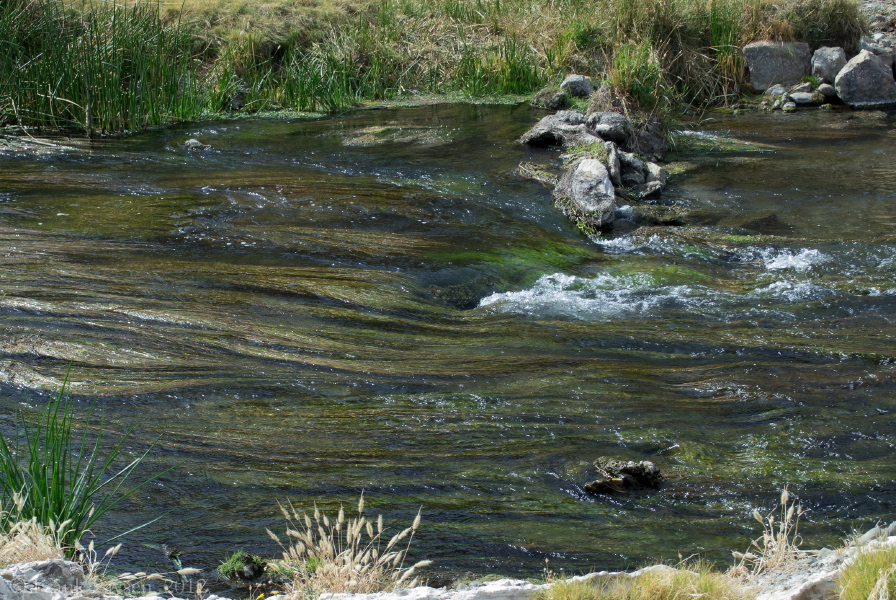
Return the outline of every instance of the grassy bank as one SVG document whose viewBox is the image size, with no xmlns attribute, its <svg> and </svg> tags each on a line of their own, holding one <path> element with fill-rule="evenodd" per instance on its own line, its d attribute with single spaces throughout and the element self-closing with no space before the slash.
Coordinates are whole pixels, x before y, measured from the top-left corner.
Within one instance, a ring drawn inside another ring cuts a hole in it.
<svg viewBox="0 0 896 600">
<path fill-rule="evenodd" d="M 468 98 L 531 93 L 571 72 L 582 73 L 620 89 L 648 107 L 661 109 L 722 103 L 737 96 L 745 73 L 740 48 L 754 38 L 805 39 L 813 46 L 840 45 L 854 50 L 864 26 L 856 0 L 359 0 L 353 3 L 342 0 L 187 0 L 182 4 L 87 0 L 64 5 L 61 0 L 9 0 L 0 4 L 0 125 L 63 127 L 85 132 L 130 130 L 226 110 L 256 111 L 282 108 L 332 111 L 360 102 L 417 94 L 460 94 Z"/>
</svg>

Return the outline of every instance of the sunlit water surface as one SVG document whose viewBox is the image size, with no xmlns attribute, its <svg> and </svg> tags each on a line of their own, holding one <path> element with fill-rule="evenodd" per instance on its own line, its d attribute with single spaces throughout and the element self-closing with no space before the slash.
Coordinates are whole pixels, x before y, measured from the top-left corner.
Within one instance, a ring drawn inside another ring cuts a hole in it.
<svg viewBox="0 0 896 600">
<path fill-rule="evenodd" d="M 622 223 L 617 234 L 588 240 L 551 207 L 549 190 L 516 174 L 520 161 L 558 162 L 559 152 L 524 149 L 513 141 L 540 116 L 527 107 L 447 106 L 371 111 L 312 121 L 242 120 L 168 130 L 63 153 L 0 155 L 0 404 L 7 433 L 17 408 L 41 407 L 69 372 L 79 416 L 95 398 L 112 436 L 136 424 L 132 453 L 157 442 L 142 472 L 177 464 L 175 469 L 115 509 L 94 531 L 99 539 L 170 510 L 160 522 L 129 536 L 119 563 L 164 570 L 165 558 L 144 544 L 181 546 L 184 565 L 210 569 L 234 548 L 277 554 L 264 529 L 284 531 L 278 503 L 289 499 L 298 507 L 353 505 L 363 489 L 370 514 L 382 513 L 395 530 L 407 526 L 422 506 L 424 523 L 412 547 L 413 558 L 431 558 L 434 580 L 469 572 L 537 576 L 548 557 L 553 570 L 619 569 L 695 553 L 726 563 L 756 535 L 753 508 L 768 509 L 786 484 L 809 510 L 802 530 L 808 545 L 832 544 L 851 531 L 896 516 L 896 364 L 896 119 L 892 114 L 847 112 L 741 116 L 692 127 L 699 136 L 730 135 L 767 149 L 712 163 L 675 180 L 665 196 L 704 216 L 689 226 L 637 229 Z M 656 494 L 594 498 L 584 493 L 588 462 L 602 455 L 657 462 L 668 478 Z M 724 224 L 774 211 L 769 228 L 736 229 Z M 190 154 L 179 145 L 194 136 L 215 150 Z"/>
</svg>

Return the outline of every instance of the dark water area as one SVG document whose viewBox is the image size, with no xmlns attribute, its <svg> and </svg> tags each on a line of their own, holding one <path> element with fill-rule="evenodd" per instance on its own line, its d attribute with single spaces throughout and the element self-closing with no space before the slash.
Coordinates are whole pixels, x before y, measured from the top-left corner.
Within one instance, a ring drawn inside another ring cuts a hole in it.
<svg viewBox="0 0 896 600">
<path fill-rule="evenodd" d="M 834 544 L 851 531 L 896 518 L 896 116 L 884 113 L 822 112 L 724 117 L 692 127 L 685 136 L 706 141 L 725 135 L 754 144 L 753 150 L 726 154 L 674 179 L 665 196 L 701 216 L 683 227 L 619 227 L 618 233 L 588 239 L 551 206 L 549 190 L 516 174 L 520 161 L 560 161 L 559 152 L 521 148 L 513 141 L 540 116 L 528 107 L 445 106 L 369 111 L 312 121 L 243 120 L 182 127 L 61 153 L 0 155 L 0 426 L 9 433 L 16 410 L 42 406 L 67 375 L 80 414 L 95 398 L 112 436 L 136 424 L 131 453 L 158 442 L 142 471 L 178 465 L 98 523 L 98 539 L 169 511 L 157 524 L 128 536 L 119 565 L 159 570 L 166 560 L 148 545 L 180 545 L 184 565 L 211 569 L 232 549 L 279 553 L 264 531 L 285 529 L 277 502 L 335 510 L 365 494 L 368 511 L 399 531 L 422 509 L 423 524 L 411 550 L 415 559 L 432 558 L 434 579 L 466 573 L 538 576 L 547 557 L 554 570 L 622 569 L 696 553 L 724 564 L 759 533 L 751 511 L 770 509 L 785 485 L 808 509 L 802 529 L 807 546 Z M 655 461 L 668 477 L 656 494 L 595 498 L 583 492 L 589 462 L 600 456 Z M 214 149 L 189 153 L 179 145 L 194 136 Z"/>
</svg>

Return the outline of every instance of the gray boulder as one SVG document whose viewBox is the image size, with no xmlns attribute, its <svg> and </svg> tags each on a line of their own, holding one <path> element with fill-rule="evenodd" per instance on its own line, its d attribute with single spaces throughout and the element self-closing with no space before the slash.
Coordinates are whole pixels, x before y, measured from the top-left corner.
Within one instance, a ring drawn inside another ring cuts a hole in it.
<svg viewBox="0 0 896 600">
<path fill-rule="evenodd" d="M 614 112 L 595 112 L 588 115 L 586 121 L 587 129 L 604 140 L 612 141 L 622 145 L 626 145 L 632 133 L 630 124 L 624 115 Z"/>
<path fill-rule="evenodd" d="M 520 143 L 532 146 L 578 146 L 601 142 L 602 140 L 589 132 L 586 127 L 584 114 L 576 111 L 560 111 L 555 114 L 544 117 L 531 129 L 519 139 Z"/>
<path fill-rule="evenodd" d="M 606 229 L 614 220 L 616 207 L 615 190 L 605 166 L 596 158 L 582 158 L 572 164 L 560 180 L 554 190 L 553 195 L 556 203 L 566 215 L 575 220 L 580 220 L 597 229 Z"/>
<path fill-rule="evenodd" d="M 764 95 L 769 96 L 779 96 L 784 94 L 788 91 L 787 87 L 781 84 L 775 84 L 764 91 Z"/>
<path fill-rule="evenodd" d="M 787 98 L 798 106 L 816 106 L 820 105 L 824 102 L 824 98 L 821 93 L 816 91 L 817 92 L 794 92 L 789 94 Z"/>
<path fill-rule="evenodd" d="M 845 51 L 839 47 L 821 47 L 816 50 L 812 57 L 811 62 L 812 75 L 826 83 L 832 84 L 840 70 L 845 66 L 847 61 Z"/>
<path fill-rule="evenodd" d="M 821 94 L 828 100 L 832 100 L 837 99 L 837 95 L 835 87 L 829 83 L 824 83 L 819 86 L 817 91 Z"/>
<path fill-rule="evenodd" d="M 896 82 L 894 78 L 892 69 L 888 68 L 876 55 L 869 51 L 863 50 L 855 57 L 849 61 L 836 77 L 835 86 L 839 98 L 845 103 L 853 107 L 878 107 L 896 105 Z"/>
<path fill-rule="evenodd" d="M 632 187 L 646 183 L 645 172 L 645 166 L 643 161 L 633 153 L 628 153 L 624 152 L 620 154 L 620 159 L 622 170 L 622 185 L 628 187 Z"/>
<path fill-rule="evenodd" d="M 606 141 L 605 145 L 607 152 L 607 163 L 606 165 L 609 173 L 610 179 L 614 186 L 620 186 L 622 183 L 622 172 L 620 156 L 620 152 L 615 143 L 611 141 Z"/>
<path fill-rule="evenodd" d="M 744 54 L 747 61 L 750 77 L 750 83 L 756 91 L 761 92 L 767 89 L 774 83 L 793 84 L 798 82 L 809 73 L 811 52 L 808 44 L 800 42 L 788 42 L 760 41 L 751 43 L 744 47 Z"/>
<path fill-rule="evenodd" d="M 566 92 L 555 89 L 547 88 L 537 93 L 532 100 L 531 104 L 536 107 L 551 110 L 558 110 L 562 109 L 568 105 L 568 98 Z"/>
<path fill-rule="evenodd" d="M 866 50 L 876 55 L 880 59 L 883 64 L 892 70 L 894 66 L 894 49 L 892 48 L 873 43 L 862 42 L 862 50 Z"/>
<path fill-rule="evenodd" d="M 655 182 L 659 183 L 661 189 L 666 186 L 667 178 L 666 170 L 657 164 L 649 161 L 646 165 L 646 182 L 649 183 Z"/>
<path fill-rule="evenodd" d="M 566 77 L 560 85 L 561 89 L 573 97 L 581 97 L 585 98 L 589 97 L 594 93 L 594 89 L 589 79 L 582 75 L 577 75 L 573 74 Z"/>
</svg>

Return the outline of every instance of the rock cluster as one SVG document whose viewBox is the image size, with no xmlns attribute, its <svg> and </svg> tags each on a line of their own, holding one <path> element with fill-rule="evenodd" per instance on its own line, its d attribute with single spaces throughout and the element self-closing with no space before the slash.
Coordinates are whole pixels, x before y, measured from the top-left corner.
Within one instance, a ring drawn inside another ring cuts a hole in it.
<svg viewBox="0 0 896 600">
<path fill-rule="evenodd" d="M 555 202 L 570 218 L 580 224 L 596 230 L 610 229 L 615 218 L 617 195 L 631 201 L 657 198 L 666 184 L 666 171 L 655 162 L 663 159 L 669 150 L 658 121 L 648 120 L 641 128 L 635 128 L 623 114 L 610 111 L 591 111 L 586 115 L 578 111 L 564 110 L 543 118 L 519 139 L 520 143 L 534 147 L 559 146 L 568 149 L 570 159 L 555 186 L 553 194 Z"/>
<path fill-rule="evenodd" d="M 43 560 L 12 565 L 6 569 L 0 570 L 0 597 L 4 600 L 122 600 L 123 596 L 104 593 L 95 589 L 94 584 L 86 580 L 84 570 L 78 563 L 59 559 Z M 141 596 L 141 600 L 182 600 L 166 593 L 162 595 L 149 595 Z M 229 600 L 213 595 L 205 595 L 204 600 Z"/>
<path fill-rule="evenodd" d="M 876 42 L 863 41 L 860 53 L 848 60 L 844 49 L 837 47 L 822 47 L 811 53 L 807 44 L 799 42 L 779 42 L 763 41 L 751 43 L 743 48 L 754 90 L 776 97 L 773 107 L 792 112 L 801 106 L 818 106 L 836 102 L 841 102 L 855 108 L 896 106 L 896 77 L 894 73 L 894 49 L 886 45 L 890 41 L 880 37 Z M 799 84 L 811 74 L 818 87 L 808 82 Z"/>
</svg>

